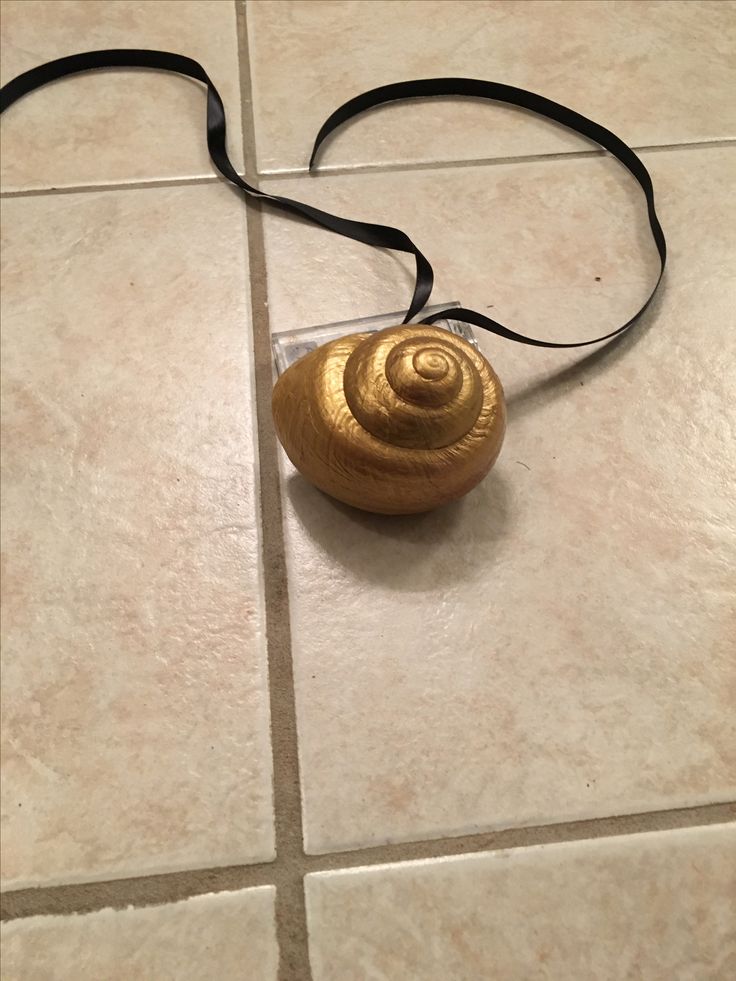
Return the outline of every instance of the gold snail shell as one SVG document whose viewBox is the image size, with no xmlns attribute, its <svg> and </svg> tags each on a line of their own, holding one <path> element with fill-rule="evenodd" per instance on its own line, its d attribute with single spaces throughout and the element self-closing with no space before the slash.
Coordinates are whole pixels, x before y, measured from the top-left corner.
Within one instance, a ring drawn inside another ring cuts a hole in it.
<svg viewBox="0 0 736 981">
<path fill-rule="evenodd" d="M 487 360 L 463 339 L 441 328 L 421 324 L 395 327 L 371 334 L 355 334 L 328 343 L 295 362 L 277 381 L 273 394 L 273 413 L 277 435 L 294 466 L 317 487 L 341 501 L 367 511 L 386 514 L 422 513 L 465 495 L 487 474 L 499 454 L 505 431 L 505 405 L 502 386 Z"/>
</svg>

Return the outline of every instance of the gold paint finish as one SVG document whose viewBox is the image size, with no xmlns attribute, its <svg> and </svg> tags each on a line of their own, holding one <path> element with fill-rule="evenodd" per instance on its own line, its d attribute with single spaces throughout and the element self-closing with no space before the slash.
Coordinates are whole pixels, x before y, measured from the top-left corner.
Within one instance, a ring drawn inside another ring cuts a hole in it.
<svg viewBox="0 0 736 981">
<path fill-rule="evenodd" d="M 464 495 L 486 475 L 499 454 L 505 430 L 505 405 L 501 384 L 487 360 L 465 341 L 441 328 L 422 324 L 395 327 L 373 334 L 356 334 L 330 342 L 296 362 L 278 380 L 273 393 L 273 413 L 277 434 L 292 463 L 310 481 L 330 495 L 350 505 L 375 513 L 402 514 L 425 512 Z"/>
</svg>

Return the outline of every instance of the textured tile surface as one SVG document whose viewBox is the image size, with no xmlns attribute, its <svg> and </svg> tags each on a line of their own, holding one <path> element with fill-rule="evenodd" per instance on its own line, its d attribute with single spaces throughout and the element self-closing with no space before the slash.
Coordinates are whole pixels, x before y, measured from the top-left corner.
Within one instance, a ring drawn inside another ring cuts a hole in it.
<svg viewBox="0 0 736 981">
<path fill-rule="evenodd" d="M 427 862 L 307 876 L 307 897 L 314 981 L 397 981 L 408 977 L 431 981 L 487 978 L 520 981 L 532 978 L 608 979 L 645 978 L 649 981 L 669 981 L 673 978 L 701 981 L 733 977 L 736 967 L 736 825 L 723 826 L 539 847 Z"/>
<path fill-rule="evenodd" d="M 2 118 L 2 181 L 4 189 L 90 185 L 213 174 L 208 156 L 205 129 L 206 90 L 194 81 L 168 73 L 131 70 L 79 75 L 31 94 L 11 108 Z M 228 117 L 229 145 L 234 166 L 243 166 L 235 6 L 229 2 L 206 0 L 118 0 L 114 3 L 97 0 L 5 0 L 2 4 L 2 84 L 24 71 L 50 60 L 88 50 L 119 47 L 161 49 L 186 55 L 201 62 L 221 93 Z"/>
<path fill-rule="evenodd" d="M 332 503 L 284 466 L 287 552 L 307 849 L 316 852 L 342 847 L 731 799 L 736 789 L 733 624 L 735 534 L 732 502 L 734 243 L 733 184 L 736 153 L 716 148 L 647 154 L 672 255 L 666 285 L 653 316 L 619 345 L 593 354 L 544 352 L 487 337 L 480 340 L 507 388 L 510 426 L 502 456 L 491 476 L 460 504 L 423 517 L 392 519 L 364 515 Z M 638 308 L 656 274 L 639 191 L 611 160 L 592 159 L 281 182 L 293 194 L 347 215 L 394 222 L 408 231 L 436 264 L 436 299 L 459 299 L 478 310 L 490 306 L 502 322 L 537 336 L 583 339 L 622 323 Z M 410 295 L 408 266 L 393 257 L 269 215 L 266 228 L 272 329 L 285 329 L 399 309 Z"/>
<path fill-rule="evenodd" d="M 224 186 L 203 186 L 17 198 L 3 203 L 3 235 L 3 482 L 3 881 L 6 886 L 111 877 L 265 859 L 273 856 L 267 692 L 260 588 L 244 220 L 238 203 Z"/>
<path fill-rule="evenodd" d="M 736 42 L 736 8 L 728 2 L 596 2 L 592 0 L 524 2 L 489 0 L 357 0 L 341 3 L 294 0 L 257 0 L 249 5 L 249 26 L 259 161 L 262 172 L 304 169 L 319 126 L 337 106 L 367 89 L 399 80 L 445 76 L 481 78 L 530 89 L 571 107 L 605 125 L 632 145 L 645 146 L 736 137 L 734 46 Z M 322 153 L 323 167 L 476 159 L 587 149 L 582 138 L 514 109 L 465 100 L 435 100 L 430 104 L 407 103 L 377 110 L 345 128 Z"/>
<path fill-rule="evenodd" d="M 201 895 L 179 903 L 156 907 L 119 910 L 106 909 L 86 915 L 35 917 L 2 925 L 3 980 L 12 981 L 102 981 L 203 981 L 214 977 L 221 981 L 276 981 L 278 959 L 274 923 L 274 888 L 265 887 L 237 892 Z"/>
</svg>

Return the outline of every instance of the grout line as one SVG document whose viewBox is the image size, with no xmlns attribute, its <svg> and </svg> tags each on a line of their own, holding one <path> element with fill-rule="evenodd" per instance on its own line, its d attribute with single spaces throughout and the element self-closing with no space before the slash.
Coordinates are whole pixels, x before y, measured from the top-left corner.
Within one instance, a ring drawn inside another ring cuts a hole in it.
<svg viewBox="0 0 736 981">
<path fill-rule="evenodd" d="M 662 152 L 693 149 L 719 148 L 736 147 L 736 138 L 729 138 L 717 139 L 713 139 L 697 140 L 667 144 L 643 145 L 631 148 L 636 152 Z"/>
<path fill-rule="evenodd" d="M 306 178 L 361 175 L 359 174 L 439 170 L 464 169 L 476 167 L 501 166 L 511 164 L 574 160 L 607 156 L 606 150 L 595 148 L 587 150 L 535 153 L 502 157 L 478 158 L 463 160 L 406 162 L 379 164 L 364 164 L 353 166 L 319 166 L 312 172 L 305 168 L 293 168 L 276 171 L 259 172 L 258 177 L 260 181 L 292 180 Z M 736 146 L 736 139 L 698 141 L 683 143 L 638 146 L 631 148 L 637 153 L 652 153 L 669 151 Z"/>
<path fill-rule="evenodd" d="M 194 186 L 202 184 L 227 183 L 218 173 L 187 178 L 171 178 L 92 185 L 73 185 L 62 187 L 52 187 L 32 189 L 13 190 L 0 192 L 0 198 L 19 198 L 82 193 L 155 188 L 185 186 Z"/>
<path fill-rule="evenodd" d="M 301 878 L 305 874 L 443 858 L 532 846 L 699 827 L 736 821 L 736 801 L 694 807 L 589 819 L 550 825 L 527 826 L 477 834 L 396 843 L 318 855 L 301 855 L 289 865 L 292 880 L 296 880 L 301 888 Z M 2 894 L 4 920 L 37 915 L 83 913 L 109 907 L 146 906 L 178 901 L 204 893 L 233 890 L 273 884 L 282 889 L 283 872 L 278 861 L 253 865 L 203 869 L 98 882 L 13 890 Z M 290 975 L 303 981 L 308 975 Z"/>
<path fill-rule="evenodd" d="M 703 805 L 695 807 L 596 818 L 552 824 L 519 827 L 468 835 L 402 842 L 346 851 L 303 856 L 303 873 L 331 871 L 343 869 L 458 856 L 467 854 L 539 845 L 705 826 L 712 824 L 736 822 L 736 802 Z"/>
<path fill-rule="evenodd" d="M 261 201 L 248 209 L 247 224 L 255 377 L 255 386 L 260 482 L 261 526 L 272 743 L 274 818 L 277 859 L 273 869 L 276 891 L 276 927 L 279 950 L 279 981 L 309 981 L 311 976 L 301 860 L 303 855 L 302 816 L 289 607 L 277 441 L 271 413 L 271 395 L 273 386 L 271 336 L 268 308 L 267 274 Z M 241 80 L 242 125 L 246 173 L 256 173 L 255 126 L 253 114 L 246 7 L 235 0 Z"/>
<path fill-rule="evenodd" d="M 523 163 L 585 159 L 607 155 L 605 150 L 592 149 L 583 151 L 555 152 L 462 160 L 415 162 L 387 164 L 369 164 L 353 166 L 320 167 L 311 174 L 306 168 L 286 169 L 282 171 L 257 172 L 255 168 L 255 154 L 249 173 L 258 173 L 258 181 L 296 180 L 302 178 L 311 178 L 358 175 L 373 173 L 414 172 L 462 169 Z M 167 178 L 92 185 L 79 185 L 0 191 L 0 199 L 33 197 L 53 195 L 184 186 L 195 186 L 200 184 L 227 183 L 219 174 L 182 178 Z M 686 143 L 640 146 L 632 148 L 637 153 L 651 153 L 680 150 L 729 147 L 736 146 L 736 139 L 721 139 Z"/>
<path fill-rule="evenodd" d="M 29 887 L 2 893 L 2 920 L 41 915 L 58 915 L 90 912 L 110 907 L 120 909 L 158 905 L 184 900 L 193 896 L 211 892 L 228 891 L 273 884 L 274 878 L 273 862 L 249 865 L 199 869 L 102 881 L 44 887 Z"/>
<path fill-rule="evenodd" d="M 340 176 L 347 176 L 371 173 L 383 173 L 461 169 L 476 167 L 523 163 L 548 160 L 588 158 L 605 155 L 603 150 L 592 149 L 588 150 L 555 153 L 531 154 L 492 158 L 472 158 L 464 160 L 397 162 L 392 163 L 360 164 L 352 166 L 318 166 L 311 172 L 305 168 L 297 168 L 259 173 L 259 179 L 265 181 Z"/>
</svg>

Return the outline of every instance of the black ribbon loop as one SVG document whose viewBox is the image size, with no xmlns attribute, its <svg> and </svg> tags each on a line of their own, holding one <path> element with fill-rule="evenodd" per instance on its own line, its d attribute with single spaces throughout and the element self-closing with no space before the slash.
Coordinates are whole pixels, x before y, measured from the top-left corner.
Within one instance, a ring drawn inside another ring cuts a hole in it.
<svg viewBox="0 0 736 981">
<path fill-rule="evenodd" d="M 220 174 L 248 195 L 267 202 L 285 212 L 298 215 L 328 230 L 366 244 L 412 255 L 416 264 L 415 289 L 404 323 L 417 316 L 428 303 L 433 285 L 433 271 L 429 262 L 405 232 L 396 228 L 339 217 L 292 199 L 266 193 L 248 184 L 238 175 L 227 154 L 225 112 L 221 97 L 203 67 L 193 59 L 170 52 L 140 49 L 110 49 L 77 54 L 43 64 L 16 77 L 0 89 L 0 114 L 25 95 L 47 84 L 72 74 L 108 68 L 145 68 L 173 72 L 198 80 L 207 86 L 207 143 L 211 159 Z M 553 120 L 593 141 L 616 157 L 629 171 L 640 185 L 646 200 L 650 228 L 660 259 L 660 272 L 653 289 L 641 309 L 623 325 L 595 339 L 571 343 L 557 343 L 527 337 L 478 312 L 462 308 L 455 308 L 426 317 L 425 322 L 430 323 L 448 316 L 520 343 L 546 348 L 572 348 L 596 344 L 613 338 L 630 328 L 648 308 L 663 277 L 666 261 L 666 241 L 655 211 L 653 187 L 649 173 L 634 151 L 612 132 L 572 110 L 532 92 L 499 83 L 463 78 L 440 78 L 399 82 L 375 88 L 347 102 L 330 115 L 317 135 L 310 161 L 311 170 L 322 143 L 334 130 L 361 113 L 388 102 L 433 96 L 465 96 L 512 104 Z"/>
</svg>

